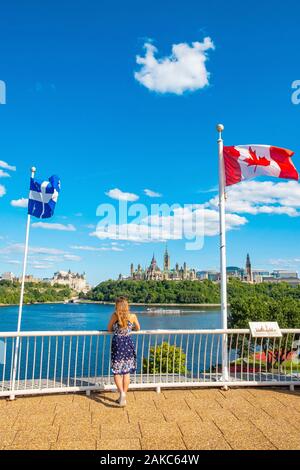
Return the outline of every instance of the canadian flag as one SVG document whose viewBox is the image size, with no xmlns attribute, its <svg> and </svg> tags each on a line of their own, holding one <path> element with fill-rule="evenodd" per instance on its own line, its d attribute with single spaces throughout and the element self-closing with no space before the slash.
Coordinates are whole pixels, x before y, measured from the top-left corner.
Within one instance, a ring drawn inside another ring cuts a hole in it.
<svg viewBox="0 0 300 470">
<path fill-rule="evenodd" d="M 261 175 L 298 180 L 298 173 L 294 165 L 291 160 L 291 156 L 295 153 L 290 150 L 272 146 L 264 145 L 242 145 L 240 146 L 225 146 L 223 151 L 226 181 L 226 186 L 232 185 L 246 179 Z"/>
</svg>

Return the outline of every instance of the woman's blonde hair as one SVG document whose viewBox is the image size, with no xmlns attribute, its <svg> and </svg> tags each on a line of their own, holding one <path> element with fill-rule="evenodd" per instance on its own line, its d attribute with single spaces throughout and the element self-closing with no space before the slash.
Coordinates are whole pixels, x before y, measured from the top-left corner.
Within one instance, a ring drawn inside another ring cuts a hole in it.
<svg viewBox="0 0 300 470">
<path fill-rule="evenodd" d="M 117 317 L 118 322 L 121 328 L 123 328 L 127 327 L 129 316 L 130 313 L 128 300 L 124 297 L 120 297 L 116 299 L 115 309 L 115 313 Z"/>
</svg>

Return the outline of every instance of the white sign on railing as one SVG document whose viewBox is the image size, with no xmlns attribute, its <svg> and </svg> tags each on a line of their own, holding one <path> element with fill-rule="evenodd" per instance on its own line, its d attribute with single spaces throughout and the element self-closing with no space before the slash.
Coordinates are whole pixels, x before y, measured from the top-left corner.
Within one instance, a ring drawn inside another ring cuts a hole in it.
<svg viewBox="0 0 300 470">
<path fill-rule="evenodd" d="M 255 338 L 274 337 L 282 337 L 282 334 L 279 326 L 277 322 L 273 322 L 266 321 L 262 322 L 249 322 L 249 327 L 251 332 L 251 336 Z"/>
</svg>

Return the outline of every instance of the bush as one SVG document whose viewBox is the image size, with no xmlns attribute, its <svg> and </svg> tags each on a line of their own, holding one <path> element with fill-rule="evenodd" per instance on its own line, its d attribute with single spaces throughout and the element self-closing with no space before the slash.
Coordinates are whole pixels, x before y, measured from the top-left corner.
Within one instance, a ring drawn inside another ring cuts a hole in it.
<svg viewBox="0 0 300 470">
<path fill-rule="evenodd" d="M 186 356 L 182 349 L 182 348 L 171 345 L 167 342 L 163 342 L 162 344 L 156 347 L 150 347 L 149 361 L 147 357 L 143 359 L 143 373 L 167 373 L 186 374 L 187 370 L 185 363 L 186 361 Z"/>
</svg>

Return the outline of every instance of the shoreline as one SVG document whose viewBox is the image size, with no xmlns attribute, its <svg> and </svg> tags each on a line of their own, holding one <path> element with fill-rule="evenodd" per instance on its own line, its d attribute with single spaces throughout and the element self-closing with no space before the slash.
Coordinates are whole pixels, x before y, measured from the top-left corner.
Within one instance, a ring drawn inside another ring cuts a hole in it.
<svg viewBox="0 0 300 470">
<path fill-rule="evenodd" d="M 27 303 L 23 303 L 23 306 L 41 305 L 45 305 L 60 304 L 69 304 L 73 303 L 68 301 L 67 302 L 63 301 L 50 301 L 48 302 L 41 302 Z M 0 303 L 0 308 L 3 307 L 19 306 L 19 303 L 10 304 L 6 304 Z"/>
<path fill-rule="evenodd" d="M 217 307 L 221 307 L 221 304 L 217 303 L 159 303 L 131 302 L 130 304 L 131 306 L 135 306 L 166 307 L 211 307 L 215 308 Z M 96 304 L 109 305 L 114 305 L 115 303 L 116 302 L 104 301 L 80 301 L 76 303 Z"/>
<path fill-rule="evenodd" d="M 197 307 L 204 308 L 220 308 L 222 304 L 216 303 L 148 303 L 140 302 L 142 303 L 133 302 L 129 304 L 132 306 L 163 307 L 190 307 L 199 308 Z M 106 301 L 98 301 L 80 300 L 73 302 L 58 301 L 48 302 L 38 302 L 27 304 L 23 304 L 24 306 L 43 305 L 51 305 L 60 304 L 64 305 L 81 304 L 85 304 L 114 305 L 116 302 Z M 20 304 L 0 304 L 0 308 L 3 307 L 8 307 L 17 306 Z"/>
</svg>

